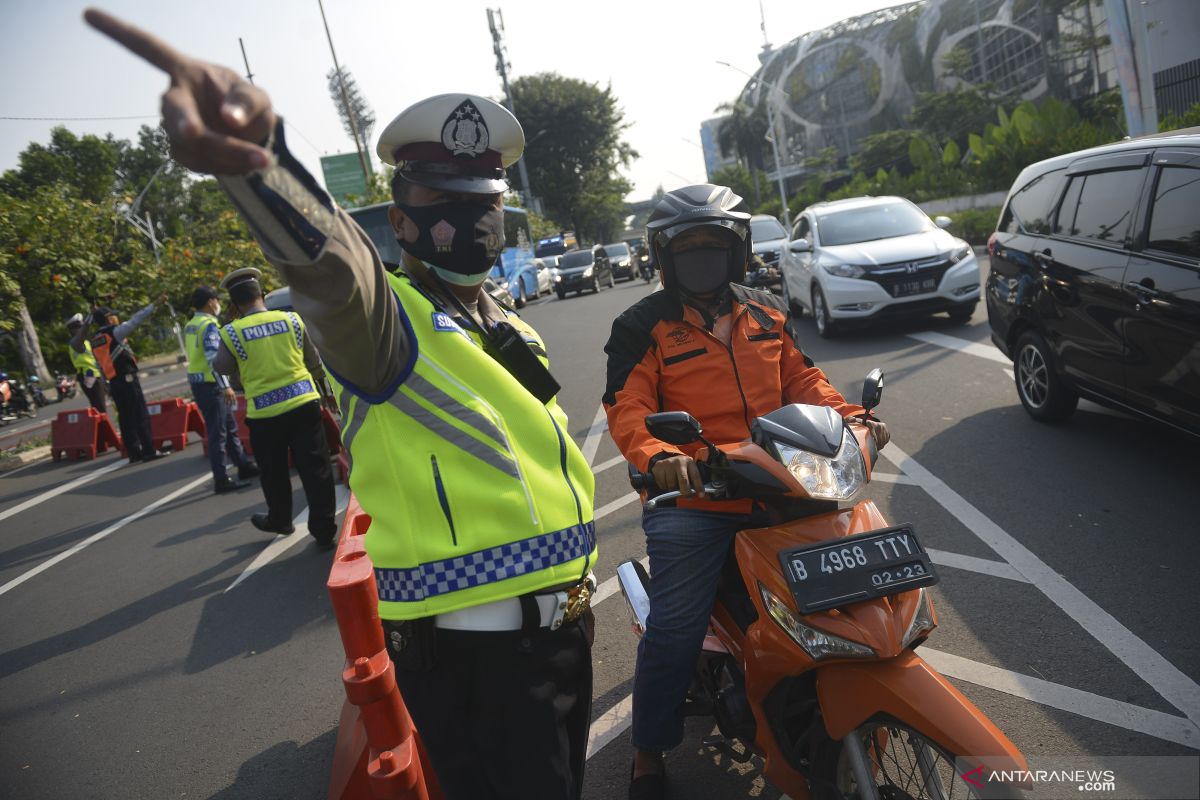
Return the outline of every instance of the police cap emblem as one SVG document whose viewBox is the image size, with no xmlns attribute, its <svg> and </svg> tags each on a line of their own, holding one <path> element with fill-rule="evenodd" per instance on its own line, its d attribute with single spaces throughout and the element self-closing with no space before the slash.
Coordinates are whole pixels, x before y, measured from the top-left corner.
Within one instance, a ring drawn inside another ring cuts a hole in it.
<svg viewBox="0 0 1200 800">
<path fill-rule="evenodd" d="M 443 146 L 455 156 L 475 158 L 484 153 L 490 142 L 490 135 L 486 122 L 476 106 L 470 99 L 464 99 L 451 113 L 443 123 L 441 139 Z"/>
</svg>

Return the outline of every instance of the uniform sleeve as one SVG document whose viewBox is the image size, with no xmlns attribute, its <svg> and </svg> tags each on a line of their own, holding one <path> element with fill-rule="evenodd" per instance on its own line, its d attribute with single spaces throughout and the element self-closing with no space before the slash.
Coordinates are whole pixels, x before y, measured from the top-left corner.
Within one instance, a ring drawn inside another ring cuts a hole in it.
<svg viewBox="0 0 1200 800">
<path fill-rule="evenodd" d="M 789 313 L 785 326 L 786 336 L 782 337 L 783 351 L 781 362 L 781 380 L 785 403 L 800 403 L 830 406 L 844 418 L 866 413 L 862 407 L 848 402 L 828 381 L 825 375 L 800 348 L 794 321 Z"/>
<path fill-rule="evenodd" d="M 229 384 L 227 378 L 215 368 L 215 361 L 220 350 L 221 346 L 220 338 L 216 324 L 210 322 L 203 331 L 202 342 L 204 355 L 207 362 L 214 375 L 215 382 L 218 388 L 225 389 Z"/>
<path fill-rule="evenodd" d="M 156 306 L 152 301 L 150 304 L 134 313 L 128 320 L 117 325 L 113 330 L 113 337 L 119 341 L 123 341 L 154 312 Z"/>
<path fill-rule="evenodd" d="M 389 393 L 400 377 L 410 347 L 382 261 L 366 233 L 344 213 L 286 148 L 281 119 L 268 146 L 276 157 L 265 170 L 242 176 L 218 176 L 218 180 L 248 224 L 264 254 L 291 288 L 293 307 L 303 317 L 326 364 L 341 379 L 368 398 Z"/>
<path fill-rule="evenodd" d="M 223 341 L 219 341 L 218 351 L 212 362 L 214 371 L 228 377 L 229 384 L 236 389 L 243 389 L 240 380 L 240 374 L 236 359 L 226 346 Z"/>
<path fill-rule="evenodd" d="M 303 353 L 305 365 L 317 383 L 322 383 L 325 376 L 325 371 L 321 359 L 305 327 L 303 338 Z"/>
<path fill-rule="evenodd" d="M 659 376 L 657 355 L 652 336 L 623 315 L 614 322 L 605 350 L 608 356 L 606 390 L 603 398 L 610 434 L 622 455 L 640 471 L 645 472 L 649 470 L 651 458 L 660 453 L 683 455 L 679 448 L 651 437 L 645 426 L 645 416 L 659 411 L 658 386 Z"/>
</svg>

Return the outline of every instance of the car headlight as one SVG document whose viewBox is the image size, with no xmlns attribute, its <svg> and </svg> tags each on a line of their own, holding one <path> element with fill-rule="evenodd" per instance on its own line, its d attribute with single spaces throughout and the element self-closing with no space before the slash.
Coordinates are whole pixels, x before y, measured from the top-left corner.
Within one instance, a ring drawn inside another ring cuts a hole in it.
<svg viewBox="0 0 1200 800">
<path fill-rule="evenodd" d="M 630 260 L 625 259 L 618 262 L 618 266 L 623 268 L 630 266 Z"/>
<path fill-rule="evenodd" d="M 589 265 L 582 274 L 582 278 L 590 278 L 593 274 L 593 267 Z"/>
<path fill-rule="evenodd" d="M 972 248 L 968 245 L 964 245 L 952 252 L 949 259 L 952 263 L 957 263 L 965 259 L 972 254 Z"/>
<path fill-rule="evenodd" d="M 866 481 L 865 464 L 856 438 L 843 428 L 843 439 L 837 452 L 833 459 L 796 448 L 776 440 L 774 444 L 781 461 L 788 470 L 801 484 L 812 498 L 848 501 L 862 489 Z"/>
<path fill-rule="evenodd" d="M 849 278 L 860 278 L 866 273 L 862 267 L 855 265 L 835 263 L 826 263 L 821 265 L 825 271 L 830 274 L 838 277 Z"/>
<path fill-rule="evenodd" d="M 926 588 L 922 587 L 918 590 L 920 594 L 916 610 L 912 619 L 902 639 L 902 648 L 906 648 L 914 641 L 925 636 L 933 630 L 936 626 L 931 603 Z"/>
<path fill-rule="evenodd" d="M 784 602 L 760 583 L 759 587 L 765 608 L 772 619 L 814 660 L 829 658 L 870 658 L 876 655 L 872 648 L 819 630 L 804 624 Z"/>
</svg>

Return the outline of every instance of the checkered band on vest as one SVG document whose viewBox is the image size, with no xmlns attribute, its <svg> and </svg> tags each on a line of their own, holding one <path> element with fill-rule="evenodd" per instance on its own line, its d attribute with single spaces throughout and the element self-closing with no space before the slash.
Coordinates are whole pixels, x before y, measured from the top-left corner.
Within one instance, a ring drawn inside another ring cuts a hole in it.
<svg viewBox="0 0 1200 800">
<path fill-rule="evenodd" d="M 315 391 L 312 381 L 305 379 L 273 390 L 253 398 L 255 409 L 260 410 L 284 401 Z"/>
<path fill-rule="evenodd" d="M 223 327 L 228 334 L 238 356 L 243 361 L 248 360 L 248 356 L 241 342 L 236 330 L 232 324 L 228 324 Z"/>
<path fill-rule="evenodd" d="M 543 570 L 587 556 L 594 549 L 595 535 L 594 522 L 582 524 L 446 560 L 422 564 L 413 568 L 378 568 L 374 569 L 379 599 L 388 602 L 416 602 L 440 595 Z"/>
<path fill-rule="evenodd" d="M 298 349 L 303 349 L 303 341 L 300 322 L 298 316 L 292 312 L 287 312 L 287 315 L 291 323 L 292 330 L 294 331 L 296 343 Z"/>
</svg>

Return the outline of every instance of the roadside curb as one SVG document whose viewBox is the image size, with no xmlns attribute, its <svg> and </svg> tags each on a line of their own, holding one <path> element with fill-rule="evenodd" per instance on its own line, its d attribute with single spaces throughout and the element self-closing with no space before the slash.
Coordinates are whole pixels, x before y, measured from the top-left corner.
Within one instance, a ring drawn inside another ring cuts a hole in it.
<svg viewBox="0 0 1200 800">
<path fill-rule="evenodd" d="M 150 376 L 172 371 L 177 370 L 185 366 L 185 363 L 173 363 L 165 366 L 150 368 L 143 370 L 139 370 L 140 374 Z"/>
<path fill-rule="evenodd" d="M 33 448 L 27 451 L 0 459 L 0 474 L 14 470 L 31 463 L 51 457 L 51 448 L 48 444 L 40 447 Z"/>
</svg>

